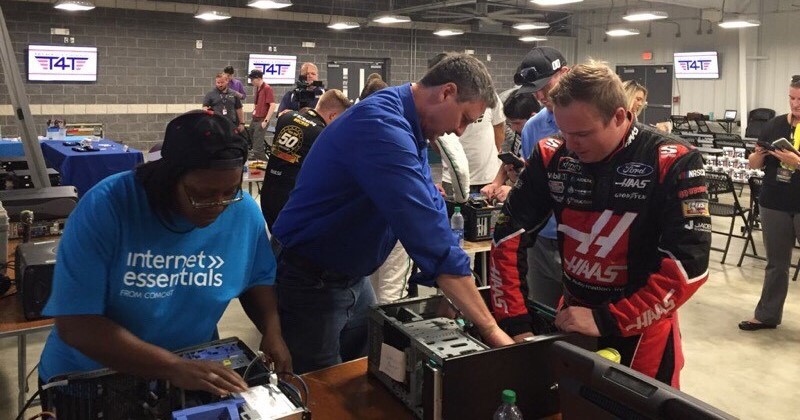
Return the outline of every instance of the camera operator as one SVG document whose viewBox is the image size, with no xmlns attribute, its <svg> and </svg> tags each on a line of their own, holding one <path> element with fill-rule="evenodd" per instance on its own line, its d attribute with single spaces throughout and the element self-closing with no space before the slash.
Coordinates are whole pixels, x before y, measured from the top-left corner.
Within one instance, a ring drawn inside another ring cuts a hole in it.
<svg viewBox="0 0 800 420">
<path fill-rule="evenodd" d="M 324 85 L 318 79 L 318 69 L 316 65 L 309 62 L 301 64 L 299 77 L 295 88 L 284 95 L 279 105 L 278 110 L 279 116 L 291 110 L 298 111 L 304 107 L 314 108 L 320 97 L 324 92 Z"/>
</svg>

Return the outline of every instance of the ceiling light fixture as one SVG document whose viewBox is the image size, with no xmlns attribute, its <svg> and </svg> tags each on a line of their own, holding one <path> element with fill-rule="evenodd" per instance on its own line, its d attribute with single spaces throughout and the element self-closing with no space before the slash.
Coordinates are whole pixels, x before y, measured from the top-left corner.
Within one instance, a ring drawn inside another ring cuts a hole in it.
<svg viewBox="0 0 800 420">
<path fill-rule="evenodd" d="M 624 20 L 632 22 L 645 21 L 650 21 L 655 20 L 664 19 L 668 18 L 668 13 L 663 11 L 653 10 L 634 10 L 628 12 L 623 18 Z"/>
<path fill-rule="evenodd" d="M 640 31 L 636 29 L 618 28 L 616 29 L 610 29 L 605 32 L 607 36 L 617 37 L 628 36 L 639 35 Z"/>
<path fill-rule="evenodd" d="M 196 18 L 207 21 L 216 21 L 229 19 L 232 17 L 229 13 L 216 10 L 204 10 L 206 11 L 199 12 L 195 15 L 195 19 Z"/>
<path fill-rule="evenodd" d="M 732 19 L 722 21 L 717 25 L 727 29 L 740 28 L 755 27 L 760 26 L 760 21 L 755 19 L 742 19 L 737 17 Z"/>
<path fill-rule="evenodd" d="M 334 23 L 330 23 L 327 27 L 331 29 L 338 30 L 346 30 L 350 29 L 359 28 L 360 26 L 361 25 L 357 22 L 353 21 L 339 21 Z"/>
<path fill-rule="evenodd" d="M 525 42 L 540 42 L 547 41 L 547 37 L 529 36 L 525 36 L 518 38 L 520 41 Z"/>
<path fill-rule="evenodd" d="M 442 28 L 438 30 L 433 32 L 434 35 L 445 37 L 448 36 L 463 35 L 464 31 L 460 29 L 450 28 Z"/>
<path fill-rule="evenodd" d="M 533 3 L 542 6 L 550 6 L 567 4 L 574 3 L 582 2 L 584 0 L 530 0 L 532 4 Z"/>
<path fill-rule="evenodd" d="M 279 9 L 289 7 L 293 5 L 291 0 L 252 0 L 247 3 L 247 6 L 256 8 L 261 9 Z"/>
<path fill-rule="evenodd" d="M 521 30 L 529 30 L 546 29 L 550 27 L 549 23 L 545 22 L 520 22 L 522 23 L 517 23 L 512 26 L 514 29 Z"/>
<path fill-rule="evenodd" d="M 384 15 L 379 15 L 374 18 L 373 22 L 384 24 L 407 23 L 411 22 L 411 18 L 407 16 L 402 15 L 390 14 L 382 14 Z"/>
<path fill-rule="evenodd" d="M 70 11 L 86 11 L 94 9 L 96 7 L 92 1 L 84 0 L 59 0 L 54 4 L 54 8 Z"/>
</svg>

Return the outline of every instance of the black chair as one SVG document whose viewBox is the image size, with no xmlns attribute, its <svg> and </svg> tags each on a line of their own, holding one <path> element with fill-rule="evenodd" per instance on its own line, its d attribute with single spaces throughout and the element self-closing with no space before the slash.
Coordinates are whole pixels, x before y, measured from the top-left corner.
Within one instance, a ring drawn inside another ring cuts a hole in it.
<svg viewBox="0 0 800 420">
<path fill-rule="evenodd" d="M 719 234 L 727 236 L 726 244 L 724 248 L 719 248 L 711 247 L 712 250 L 718 251 L 723 253 L 723 257 L 721 261 L 724 265 L 731 241 L 734 237 L 746 240 L 745 249 L 749 243 L 755 251 L 755 246 L 749 228 L 747 217 L 749 209 L 743 208 L 738 199 L 731 177 L 725 173 L 707 171 L 705 178 L 709 196 L 713 198 L 709 200 L 709 213 L 713 216 L 731 218 L 729 232 L 717 231 L 712 229 L 712 233 Z M 744 225 L 744 235 L 733 234 L 734 229 L 737 218 L 740 218 Z M 720 202 L 720 199 L 730 195 L 730 202 Z"/>
<path fill-rule="evenodd" d="M 734 134 L 728 134 L 718 133 L 714 135 L 713 146 L 716 148 L 730 147 L 746 149 L 746 145 L 744 141 L 738 135 Z"/>
<path fill-rule="evenodd" d="M 694 122 L 697 127 L 696 133 L 703 134 L 715 134 L 708 125 L 707 122 L 708 119 L 706 115 L 699 113 L 695 112 L 687 113 L 686 118 L 690 123 Z"/>
<path fill-rule="evenodd" d="M 670 119 L 672 123 L 672 133 L 679 135 L 683 133 L 692 133 L 693 131 L 692 127 L 685 115 L 671 115 Z"/>
<path fill-rule="evenodd" d="M 764 125 L 770 120 L 775 117 L 776 114 L 775 110 L 766 108 L 759 108 L 751 110 L 748 114 L 747 123 L 747 128 L 745 133 L 745 137 L 754 138 L 758 138 Z"/>
<path fill-rule="evenodd" d="M 760 212 L 759 197 L 763 182 L 763 177 L 751 177 L 748 181 L 750 192 L 750 207 L 747 219 L 747 225 L 745 232 L 748 237 L 748 241 L 743 248 L 737 267 L 741 267 L 744 257 L 754 258 L 759 260 L 766 261 L 766 257 L 758 255 L 754 245 L 752 254 L 747 252 L 748 248 L 748 243 L 754 243 L 752 233 L 756 230 L 760 230 Z M 797 281 L 798 275 L 800 272 L 800 257 L 797 263 L 790 266 L 795 269 L 793 277 L 793 281 Z"/>
</svg>

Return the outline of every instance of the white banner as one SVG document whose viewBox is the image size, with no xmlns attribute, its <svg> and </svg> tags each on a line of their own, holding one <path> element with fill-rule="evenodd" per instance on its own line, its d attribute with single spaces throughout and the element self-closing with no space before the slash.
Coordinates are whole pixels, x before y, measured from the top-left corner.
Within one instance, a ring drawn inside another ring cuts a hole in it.
<svg viewBox="0 0 800 420">
<path fill-rule="evenodd" d="M 28 50 L 27 68 L 29 81 L 59 81 L 92 82 L 97 81 L 97 47 L 91 47 L 29 45 Z"/>
<path fill-rule="evenodd" d="M 297 56 L 250 54 L 246 74 L 255 69 L 262 71 L 264 74 L 263 80 L 270 85 L 293 85 L 295 82 L 295 76 L 297 73 Z"/>
</svg>

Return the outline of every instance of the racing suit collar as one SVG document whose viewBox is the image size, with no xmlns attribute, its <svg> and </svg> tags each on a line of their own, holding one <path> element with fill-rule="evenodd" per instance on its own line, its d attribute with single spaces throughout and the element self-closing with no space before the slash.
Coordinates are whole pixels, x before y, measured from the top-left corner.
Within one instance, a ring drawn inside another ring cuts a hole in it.
<svg viewBox="0 0 800 420">
<path fill-rule="evenodd" d="M 635 126 L 635 120 L 632 114 L 629 110 L 626 114 L 626 119 L 629 125 L 624 134 L 620 140 L 618 147 L 613 151 L 605 158 L 600 162 L 608 162 L 618 153 L 623 149 L 630 145 L 635 138 L 639 131 L 638 128 L 634 130 Z"/>
</svg>

